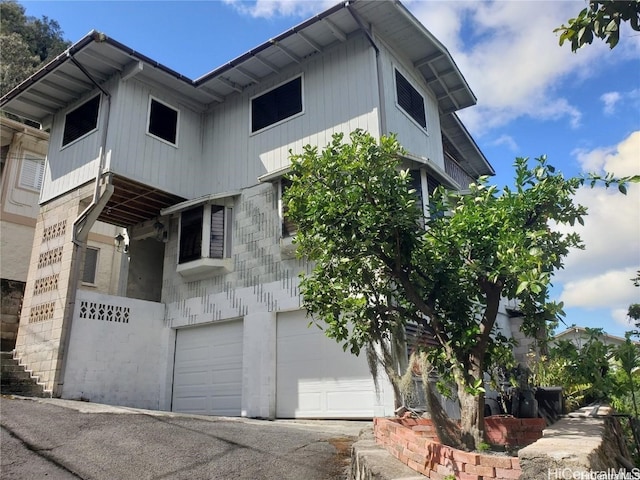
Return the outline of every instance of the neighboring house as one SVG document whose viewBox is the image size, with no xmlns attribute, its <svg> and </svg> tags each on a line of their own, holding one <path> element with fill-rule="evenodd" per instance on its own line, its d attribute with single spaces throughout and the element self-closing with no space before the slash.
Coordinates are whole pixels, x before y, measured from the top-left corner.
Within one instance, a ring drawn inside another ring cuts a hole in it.
<svg viewBox="0 0 640 480">
<path fill-rule="evenodd" d="M 563 340 L 571 342 L 580 350 L 589 340 L 592 337 L 585 327 L 572 326 L 555 335 L 552 340 L 551 344 L 554 345 L 559 341 Z M 613 335 L 604 332 L 597 337 L 603 344 L 615 347 L 617 347 L 626 342 L 625 338 Z M 633 342 L 639 345 L 640 345 L 640 342 Z"/>
<path fill-rule="evenodd" d="M 0 117 L 0 170 L 1 174 L 0 207 L 0 239 L 1 303 L 2 307 L 1 324 L 2 351 L 13 350 L 16 340 L 21 307 L 27 278 L 39 208 L 38 202 L 44 175 L 49 137 L 47 132 L 6 117 Z M 83 269 L 83 282 L 80 288 L 93 289 L 105 293 L 117 293 L 119 265 L 114 269 L 113 261 L 120 262 L 121 255 L 114 256 L 114 238 L 116 234 L 116 227 L 97 222 L 89 238 L 89 244 Z"/>
<path fill-rule="evenodd" d="M 281 198 L 290 150 L 301 152 L 304 144 L 327 145 L 333 133 L 363 128 L 377 137 L 394 131 L 408 152 L 405 159 L 427 207 L 429 191 L 438 183 L 461 190 L 480 175 L 495 173 L 455 113 L 477 101 L 447 50 L 397 1 L 355 1 L 341 3 L 193 81 L 98 32 L 91 33 L 0 100 L 1 108 L 51 127 L 51 139 L 34 245 L 34 262 L 29 270 L 24 306 L 15 355 L 38 373 L 55 395 L 116 404 L 187 412 L 258 417 L 370 417 L 394 412 L 392 391 L 383 378 L 377 394 L 365 358 L 350 355 L 310 323 L 301 307 L 298 273 L 309 271 L 309 264 L 294 257 L 291 242 L 292 229 L 283 216 Z M 126 284 L 120 297 L 77 290 L 81 257 L 88 227 L 98 220 L 127 229 L 128 260 L 121 271 Z M 55 290 L 42 288 L 42 283 L 56 278 Z"/>
</svg>

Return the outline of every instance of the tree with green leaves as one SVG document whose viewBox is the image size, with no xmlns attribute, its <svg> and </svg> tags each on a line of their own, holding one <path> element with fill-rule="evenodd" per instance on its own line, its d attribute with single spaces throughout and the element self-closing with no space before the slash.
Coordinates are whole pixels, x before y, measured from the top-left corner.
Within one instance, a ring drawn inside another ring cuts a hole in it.
<svg viewBox="0 0 640 480">
<path fill-rule="evenodd" d="M 511 346 L 510 341 L 496 330 L 496 320 L 502 298 L 517 299 L 525 319 L 524 332 L 532 335 L 562 314 L 562 305 L 549 301 L 549 288 L 553 273 L 561 268 L 570 249 L 583 247 L 578 233 L 562 233 L 557 225 L 582 223 L 587 210 L 572 200 L 577 189 L 587 181 L 597 182 L 598 178 L 564 178 L 542 157 L 532 162 L 520 157 L 515 163 L 515 188 L 500 191 L 483 176 L 463 194 L 439 188 L 433 196 L 429 218 L 425 218 L 408 171 L 403 169 L 403 150 L 393 135 L 378 140 L 358 129 L 346 143 L 341 133 L 322 151 L 311 145 L 291 158 L 290 185 L 284 197 L 289 218 L 299 225 L 295 239 L 298 254 L 313 263 L 312 272 L 300 280 L 305 308 L 330 336 L 356 355 L 363 349 L 376 352 L 398 394 L 398 374 L 392 360 L 393 347 L 401 337 L 406 323 L 411 322 L 430 335 L 435 346 L 418 347 L 428 366 L 442 378 L 451 381 L 461 407 L 461 423 L 441 416 L 434 420 L 442 442 L 471 450 L 484 440 L 484 374 Z M 605 177 L 604 183 L 625 185 L 611 176 Z M 438 400 L 426 381 L 429 402 Z M 438 404 L 429 403 L 431 411 L 444 412 Z"/>
<path fill-rule="evenodd" d="M 0 96 L 5 94 L 34 72 L 43 64 L 51 60 L 66 49 L 71 43 L 63 38 L 63 33 L 57 21 L 44 16 L 40 19 L 26 15 L 24 7 L 13 0 L 0 0 L 0 7 Z"/>
<path fill-rule="evenodd" d="M 559 44 L 562 45 L 569 40 L 573 53 L 586 44 L 592 44 L 594 37 L 603 40 L 613 49 L 619 43 L 621 23 L 628 22 L 634 31 L 640 32 L 640 0 L 590 0 L 586 9 L 581 10 L 577 17 L 569 19 L 567 24 L 553 30 L 560 33 Z"/>
</svg>

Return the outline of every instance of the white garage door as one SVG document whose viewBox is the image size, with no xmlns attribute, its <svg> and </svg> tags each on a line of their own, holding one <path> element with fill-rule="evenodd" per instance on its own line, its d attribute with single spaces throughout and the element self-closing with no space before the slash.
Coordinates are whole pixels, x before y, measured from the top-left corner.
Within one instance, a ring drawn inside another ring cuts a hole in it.
<svg viewBox="0 0 640 480">
<path fill-rule="evenodd" d="M 370 418 L 374 416 L 374 407 L 376 396 L 373 382 L 364 353 L 359 357 L 343 351 L 341 345 L 329 338 L 315 326 L 308 327 L 309 319 L 301 312 L 278 313 L 277 328 L 277 346 L 276 415 L 280 418 Z"/>
<path fill-rule="evenodd" d="M 198 327 L 181 329 L 177 331 L 175 358 L 172 411 L 179 412 L 212 415 L 239 416 L 241 412 L 242 370 L 242 343 L 243 325 L 242 320 Z"/>
</svg>

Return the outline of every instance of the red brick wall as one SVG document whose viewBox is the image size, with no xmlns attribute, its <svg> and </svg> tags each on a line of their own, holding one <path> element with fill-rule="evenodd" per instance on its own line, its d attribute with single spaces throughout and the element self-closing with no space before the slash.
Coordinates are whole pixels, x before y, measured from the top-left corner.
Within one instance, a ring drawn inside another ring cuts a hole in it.
<svg viewBox="0 0 640 480">
<path fill-rule="evenodd" d="M 495 416 L 495 417 L 485 417 L 485 430 L 487 439 L 490 444 L 521 447 L 531 444 L 542 437 L 542 431 L 546 426 L 546 421 L 542 418 L 522 418 Z"/>
<path fill-rule="evenodd" d="M 449 474 L 460 480 L 518 479 L 521 474 L 518 458 L 509 456 L 485 455 L 473 452 L 465 452 L 438 443 L 432 422 L 428 419 L 402 418 L 374 418 L 374 433 L 377 443 L 381 444 L 394 456 L 411 468 L 435 480 L 442 479 Z M 489 442 L 510 445 L 517 445 L 513 441 L 526 441 L 526 443 L 518 443 L 519 446 L 531 443 L 542 436 L 542 429 L 547 426 L 543 419 L 517 419 L 509 417 L 486 417 L 485 422 Z M 502 443 L 503 440 L 510 443 Z"/>
</svg>

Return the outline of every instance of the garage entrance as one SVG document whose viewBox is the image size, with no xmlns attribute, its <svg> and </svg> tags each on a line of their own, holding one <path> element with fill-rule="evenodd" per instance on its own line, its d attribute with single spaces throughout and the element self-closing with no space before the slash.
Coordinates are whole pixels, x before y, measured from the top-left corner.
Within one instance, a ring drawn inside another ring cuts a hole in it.
<svg viewBox="0 0 640 480">
<path fill-rule="evenodd" d="M 314 326 L 308 327 L 309 320 L 302 311 L 278 313 L 277 323 L 276 394 L 276 416 L 280 418 L 373 418 L 376 401 L 376 394 L 373 380 L 364 353 L 358 357 L 343 351 L 341 345 L 325 336 L 324 332 Z"/>
<path fill-rule="evenodd" d="M 229 416 L 241 416 L 242 376 L 242 348 L 243 320 L 239 320 L 190 328 L 185 328 L 177 330 L 174 370 L 172 411 L 186 413 Z"/>
</svg>

